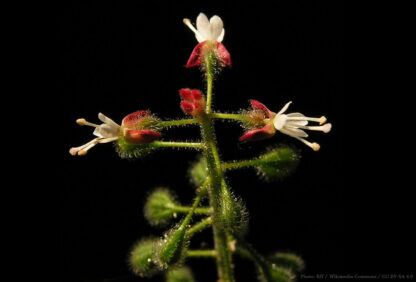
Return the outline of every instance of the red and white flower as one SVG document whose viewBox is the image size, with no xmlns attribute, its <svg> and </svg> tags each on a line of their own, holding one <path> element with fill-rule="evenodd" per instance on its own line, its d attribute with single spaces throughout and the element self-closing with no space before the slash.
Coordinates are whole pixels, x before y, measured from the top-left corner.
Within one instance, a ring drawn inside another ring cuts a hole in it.
<svg viewBox="0 0 416 282">
<path fill-rule="evenodd" d="M 191 67 L 198 66 L 204 63 L 204 59 L 210 52 L 214 52 L 220 65 L 225 66 L 231 67 L 231 58 L 229 53 L 223 44 L 221 43 L 224 37 L 225 31 L 223 27 L 223 23 L 220 17 L 215 15 L 208 20 L 207 15 L 200 13 L 196 21 L 196 28 L 192 25 L 190 19 L 183 19 L 184 24 L 188 26 L 195 34 L 196 39 L 199 43 L 194 49 L 185 67 Z"/>
<path fill-rule="evenodd" d="M 284 114 L 292 102 L 288 102 L 277 114 L 271 111 L 263 104 L 255 100 L 250 100 L 253 109 L 256 114 L 250 116 L 252 119 L 259 118 L 259 111 L 263 116 L 263 122 L 264 126 L 262 128 L 250 130 L 240 137 L 239 141 L 255 141 L 265 139 L 273 136 L 277 130 L 283 133 L 299 140 L 316 151 L 320 150 L 320 145 L 315 142 L 311 143 L 305 139 L 308 135 L 304 130 L 320 131 L 327 133 L 331 130 L 332 126 L 330 123 L 326 123 L 327 119 L 323 116 L 319 118 L 307 117 L 300 113 L 294 113 Z M 308 126 L 309 121 L 319 123 L 319 126 Z"/>
<path fill-rule="evenodd" d="M 162 135 L 158 132 L 144 128 L 147 126 L 149 119 L 155 119 L 149 115 L 149 111 L 139 111 L 128 115 L 123 119 L 121 127 L 111 119 L 99 112 L 98 117 L 103 123 L 99 125 L 87 121 L 83 118 L 77 120 L 76 122 L 81 126 L 85 125 L 95 127 L 93 134 L 98 137 L 81 146 L 71 148 L 69 152 L 72 155 L 85 155 L 91 148 L 100 143 L 107 143 L 115 141 L 121 138 L 125 138 L 126 141 L 131 144 L 147 144 L 152 142 Z"/>
</svg>

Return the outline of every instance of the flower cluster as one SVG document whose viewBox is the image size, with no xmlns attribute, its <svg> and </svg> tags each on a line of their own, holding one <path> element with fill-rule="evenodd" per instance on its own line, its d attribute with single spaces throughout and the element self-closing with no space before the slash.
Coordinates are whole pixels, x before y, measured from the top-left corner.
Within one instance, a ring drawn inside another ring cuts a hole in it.
<svg viewBox="0 0 416 282">
<path fill-rule="evenodd" d="M 90 149 L 99 143 L 106 143 L 116 141 L 123 137 L 128 144 L 147 144 L 152 142 L 162 136 L 159 132 L 150 129 L 158 120 L 147 111 L 138 111 L 128 115 L 122 120 L 121 126 L 116 123 L 112 120 L 101 113 L 98 114 L 98 118 L 104 123 L 99 125 L 89 122 L 82 118 L 75 121 L 81 126 L 85 125 L 95 127 L 93 134 L 98 137 L 81 146 L 70 148 L 70 155 L 85 155 L 88 151 Z"/>
<path fill-rule="evenodd" d="M 189 114 L 195 117 L 201 116 L 205 111 L 205 101 L 204 97 L 200 91 L 195 89 L 191 90 L 192 89 L 181 89 L 180 91 L 179 89 L 180 97 L 184 100 L 182 101 L 181 102 L 181 107 L 184 112 Z"/>
<path fill-rule="evenodd" d="M 250 100 L 251 105 L 253 110 L 245 114 L 245 118 L 251 123 L 248 127 L 252 127 L 251 130 L 247 131 L 244 135 L 240 137 L 239 141 L 257 141 L 272 137 L 276 132 L 277 130 L 283 133 L 299 140 L 316 151 L 320 150 L 320 145 L 315 142 L 312 143 L 304 139 L 309 136 L 303 129 L 308 130 L 321 131 L 327 134 L 331 129 L 332 125 L 330 123 L 326 123 L 327 119 L 323 116 L 318 118 L 307 117 L 300 113 L 294 113 L 284 114 L 292 102 L 288 102 L 277 114 L 271 111 L 263 104 L 255 100 Z M 308 126 L 308 121 L 318 122 L 320 126 Z M 260 129 L 258 125 L 262 126 Z"/>
</svg>

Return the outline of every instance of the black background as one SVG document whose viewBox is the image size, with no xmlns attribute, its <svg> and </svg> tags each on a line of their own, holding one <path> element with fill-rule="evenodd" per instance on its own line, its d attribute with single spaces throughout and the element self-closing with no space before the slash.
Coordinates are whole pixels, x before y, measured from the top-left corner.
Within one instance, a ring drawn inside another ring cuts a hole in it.
<svg viewBox="0 0 416 282">
<path fill-rule="evenodd" d="M 221 156 L 223 160 L 242 159 L 256 156 L 270 146 L 281 143 L 291 144 L 303 154 L 299 167 L 291 176 L 280 182 L 265 183 L 258 179 L 254 171 L 247 170 L 228 173 L 228 180 L 234 192 L 244 200 L 250 214 L 250 231 L 246 238 L 261 252 L 267 254 L 276 250 L 294 252 L 305 258 L 307 274 L 328 273 L 344 273 L 354 271 L 346 259 L 348 225 L 345 219 L 346 214 L 344 162 L 344 14 L 342 1 L 298 1 L 257 1 L 245 4 L 241 1 L 195 2 L 142 1 L 113 3 L 104 1 L 95 3 L 66 3 L 58 13 L 58 41 L 60 45 L 58 90 L 61 96 L 61 107 L 64 113 L 60 141 L 61 166 L 57 169 L 61 182 L 60 215 L 61 281 L 142 281 L 131 275 L 126 262 L 129 249 L 139 238 L 160 234 L 165 230 L 150 227 L 143 216 L 142 210 L 147 194 L 158 186 L 170 187 L 184 204 L 190 203 L 195 193 L 186 176 L 187 167 L 197 154 L 193 151 L 162 150 L 142 160 L 131 161 L 120 159 L 110 144 L 97 145 L 85 157 L 71 157 L 68 152 L 70 147 L 81 145 L 92 139 L 92 128 L 78 126 L 74 121 L 81 116 L 92 122 L 98 122 L 97 115 L 100 111 L 119 123 L 126 114 L 146 108 L 162 118 L 181 118 L 185 115 L 180 111 L 178 90 L 185 87 L 206 89 L 198 68 L 186 69 L 184 65 L 197 42 L 193 33 L 181 22 L 185 16 L 194 22 L 200 11 L 210 17 L 216 13 L 223 19 L 226 32 L 223 43 L 231 54 L 233 67 L 224 71 L 214 84 L 214 110 L 222 112 L 234 112 L 247 107 L 249 98 L 257 99 L 276 112 L 288 101 L 293 101 L 289 111 L 317 117 L 325 115 L 334 126 L 330 134 L 311 133 L 309 139 L 321 144 L 321 152 L 315 152 L 298 141 L 278 133 L 271 139 L 256 143 L 238 144 L 238 137 L 244 132 L 237 124 L 217 122 L 216 127 Z M 191 260 L 197 281 L 216 281 L 215 263 L 211 259 Z M 199 140 L 199 129 L 194 126 L 164 132 L 164 140 Z M 236 258 L 236 281 L 255 281 L 255 271 L 249 262 Z M 193 239 L 192 247 L 198 247 L 201 241 L 211 244 L 211 233 L 207 231 Z M 150 281 L 162 281 L 161 276 Z"/>
</svg>

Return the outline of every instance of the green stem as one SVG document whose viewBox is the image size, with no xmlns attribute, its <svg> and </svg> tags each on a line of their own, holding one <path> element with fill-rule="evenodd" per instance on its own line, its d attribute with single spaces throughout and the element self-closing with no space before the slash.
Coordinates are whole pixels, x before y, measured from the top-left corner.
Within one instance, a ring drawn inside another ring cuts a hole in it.
<svg viewBox="0 0 416 282">
<path fill-rule="evenodd" d="M 214 113 L 210 114 L 211 119 L 212 118 L 221 119 L 228 119 L 242 121 L 244 120 L 244 116 L 240 114 L 233 114 L 217 113 Z"/>
<path fill-rule="evenodd" d="M 170 209 L 173 210 L 175 212 L 183 213 L 187 213 L 191 211 L 192 207 L 180 206 L 174 206 Z M 210 214 L 212 213 L 212 209 L 210 208 L 197 208 L 194 210 L 194 214 Z"/>
<path fill-rule="evenodd" d="M 212 60 L 214 59 L 210 54 L 205 57 L 205 63 L 207 82 L 207 100 L 206 115 L 203 115 L 201 119 L 202 135 L 205 146 L 204 152 L 207 163 L 208 172 L 211 182 L 209 193 L 210 197 L 210 205 L 213 209 L 213 230 L 215 249 L 218 253 L 217 257 L 217 268 L 219 281 L 224 282 L 230 282 L 234 281 L 232 265 L 232 258 L 231 253 L 228 248 L 228 244 L 226 231 L 217 223 L 221 222 L 221 205 L 222 189 L 229 189 L 226 185 L 221 167 L 221 163 L 216 145 L 215 136 L 213 129 L 213 124 L 212 119 L 210 116 L 211 111 L 212 95 L 213 69 Z"/>
<path fill-rule="evenodd" d="M 193 214 L 195 211 L 207 188 L 210 184 L 210 178 L 208 178 L 204 183 L 201 189 L 198 193 L 191 208 L 190 209 L 182 224 L 182 226 L 184 226 L 188 225 L 191 219 Z"/>
<path fill-rule="evenodd" d="M 183 142 L 165 141 L 155 141 L 149 144 L 150 145 L 153 147 L 170 147 L 185 148 L 204 149 L 204 145 L 203 143 L 195 142 Z"/>
<path fill-rule="evenodd" d="M 217 253 L 216 250 L 188 250 L 186 254 L 186 256 L 191 257 L 217 257 Z"/>
<path fill-rule="evenodd" d="M 252 167 L 260 165 L 265 162 L 261 159 L 254 159 L 250 160 L 247 160 L 231 162 L 223 162 L 221 165 L 222 169 L 225 170 L 230 169 L 234 169 L 248 167 Z"/>
<path fill-rule="evenodd" d="M 211 113 L 212 99 L 212 94 L 213 80 L 214 72 L 212 64 L 213 56 L 210 51 L 210 53 L 209 54 L 205 56 L 206 77 L 207 79 L 207 96 L 206 109 L 206 113 L 209 114 Z"/>
<path fill-rule="evenodd" d="M 187 236 L 191 236 L 196 233 L 201 231 L 210 226 L 212 223 L 213 222 L 212 217 L 209 217 L 204 219 L 187 230 L 186 233 Z"/>
<path fill-rule="evenodd" d="M 177 126 L 182 126 L 192 124 L 196 124 L 198 123 L 198 119 L 194 118 L 192 119 L 185 119 L 177 120 L 159 121 L 157 125 L 163 128 L 164 127 Z"/>
</svg>

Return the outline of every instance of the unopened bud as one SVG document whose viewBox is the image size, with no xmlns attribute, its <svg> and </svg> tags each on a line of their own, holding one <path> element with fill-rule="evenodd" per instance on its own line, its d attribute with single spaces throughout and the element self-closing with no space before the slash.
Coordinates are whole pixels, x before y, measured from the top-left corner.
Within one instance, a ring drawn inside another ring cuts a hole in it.
<svg viewBox="0 0 416 282">
<path fill-rule="evenodd" d="M 202 156 L 200 156 L 198 160 L 191 165 L 188 171 L 189 177 L 190 175 L 191 181 L 196 185 L 194 186 L 199 187 L 204 183 L 208 176 L 207 165 L 206 159 Z"/>
<path fill-rule="evenodd" d="M 297 166 L 299 159 L 298 154 L 292 149 L 288 147 L 281 147 L 272 149 L 267 153 L 258 158 L 262 161 L 257 167 L 259 172 L 265 180 L 271 180 L 280 179 L 286 176 Z"/>
<path fill-rule="evenodd" d="M 195 281 L 193 277 L 193 275 L 189 267 L 178 267 L 180 268 L 173 269 L 167 272 L 166 277 L 166 281 L 169 282 L 193 282 Z"/>
<path fill-rule="evenodd" d="M 170 231 L 159 241 L 156 253 L 156 259 L 158 264 L 161 268 L 166 269 L 171 266 L 179 264 L 183 259 L 185 255 L 186 250 L 189 244 L 189 242 L 185 235 L 186 235 L 186 226 L 181 226 L 177 228 L 174 228 Z"/>
<path fill-rule="evenodd" d="M 172 209 L 176 204 L 172 195 L 167 189 L 163 188 L 157 188 L 154 192 L 150 194 L 144 207 L 144 213 L 146 218 L 151 225 L 159 225 L 167 223 L 172 217 L 175 217 L 175 213 L 173 209 Z"/>
<path fill-rule="evenodd" d="M 294 281 L 295 277 L 295 276 L 290 270 L 276 266 L 275 264 L 267 264 L 266 266 L 259 270 L 260 275 L 259 276 L 259 280 L 261 281 L 268 282 L 272 281 L 281 282 L 287 282 Z"/>
<path fill-rule="evenodd" d="M 243 233 L 247 230 L 248 220 L 248 213 L 244 205 L 241 200 L 237 200 L 228 190 L 226 192 L 224 188 L 222 189 L 221 206 L 221 223 L 225 229 L 229 232 L 233 234 L 239 234 Z"/>
<path fill-rule="evenodd" d="M 298 274 L 304 270 L 305 266 L 304 262 L 301 257 L 291 253 L 279 253 L 279 252 L 269 256 L 268 260 L 273 263 L 279 266 L 290 270 L 294 273 Z"/>
<path fill-rule="evenodd" d="M 129 263 L 131 268 L 133 272 L 142 277 L 149 277 L 160 271 L 152 258 L 154 254 L 156 245 L 157 239 L 146 239 L 140 241 L 135 245 L 133 247 L 130 253 L 129 258 Z"/>
</svg>

